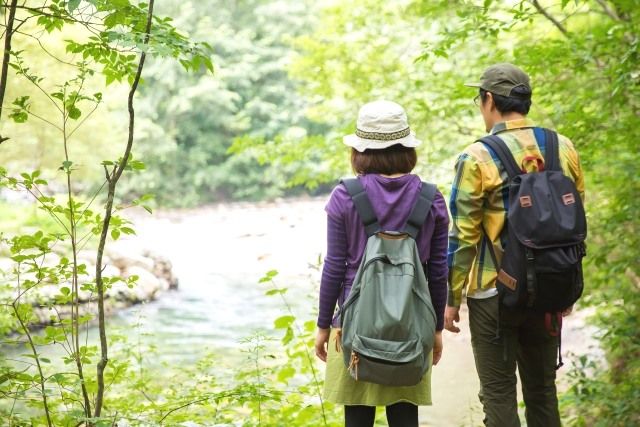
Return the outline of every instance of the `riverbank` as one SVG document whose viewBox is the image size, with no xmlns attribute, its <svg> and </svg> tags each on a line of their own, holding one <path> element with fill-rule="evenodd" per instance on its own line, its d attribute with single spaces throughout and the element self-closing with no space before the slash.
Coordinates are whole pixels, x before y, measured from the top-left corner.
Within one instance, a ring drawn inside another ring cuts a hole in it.
<svg viewBox="0 0 640 427">
<path fill-rule="evenodd" d="M 112 242 L 108 247 L 103 258 L 103 266 L 102 275 L 104 279 L 120 278 L 106 285 L 105 298 L 105 313 L 110 316 L 119 311 L 144 302 L 154 301 L 161 293 L 178 288 L 178 279 L 173 271 L 171 262 L 168 258 L 147 249 L 132 249 L 124 242 Z M 34 319 L 27 324 L 31 330 L 36 330 L 72 317 L 72 306 L 63 298 L 71 285 L 67 283 L 53 284 L 45 278 L 32 285 L 25 285 L 25 275 L 32 276 L 38 273 L 32 272 L 24 273 L 21 268 L 22 277 L 14 274 L 17 264 L 9 257 L 0 257 L 0 270 L 6 282 L 2 292 L 2 299 L 9 302 L 19 297 L 21 303 L 31 305 Z M 95 251 L 83 250 L 77 253 L 80 286 L 78 294 L 78 315 L 95 317 L 97 313 L 96 295 L 89 286 L 83 286 L 95 282 Z M 70 255 L 61 251 L 54 251 L 37 260 L 39 268 L 58 267 L 64 264 L 63 259 Z"/>
</svg>

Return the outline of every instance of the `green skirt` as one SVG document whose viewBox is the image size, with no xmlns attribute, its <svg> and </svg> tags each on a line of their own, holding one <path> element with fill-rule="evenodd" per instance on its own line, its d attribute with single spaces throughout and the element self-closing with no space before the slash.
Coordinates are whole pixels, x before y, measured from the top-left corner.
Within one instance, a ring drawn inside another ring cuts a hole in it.
<svg viewBox="0 0 640 427">
<path fill-rule="evenodd" d="M 419 383 L 414 386 L 387 386 L 354 380 L 349 373 L 344 363 L 343 354 L 336 349 L 336 329 L 331 329 L 327 360 L 323 398 L 327 401 L 335 404 L 348 405 L 384 406 L 400 402 L 408 402 L 418 405 L 431 405 L 431 366 L 427 371 Z"/>
</svg>

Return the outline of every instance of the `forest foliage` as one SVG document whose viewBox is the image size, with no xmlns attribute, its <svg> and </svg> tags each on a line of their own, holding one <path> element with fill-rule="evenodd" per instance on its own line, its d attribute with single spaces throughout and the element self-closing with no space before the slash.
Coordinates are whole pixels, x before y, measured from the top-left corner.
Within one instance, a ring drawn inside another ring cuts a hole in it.
<svg viewBox="0 0 640 427">
<path fill-rule="evenodd" d="M 485 132 L 472 99 L 477 94 L 462 83 L 476 79 L 487 65 L 503 61 L 515 62 L 531 75 L 534 91 L 531 118 L 570 137 L 579 151 L 586 178 L 589 231 L 585 295 L 581 303 L 596 306 L 595 322 L 607 362 L 581 357 L 573 368 L 571 389 L 563 395 L 563 417 L 569 425 L 635 425 L 640 423 L 640 277 L 637 249 L 640 245 L 637 154 L 640 111 L 640 4 L 639 0 L 477 1 L 366 0 L 313 2 L 287 0 L 207 1 L 167 1 L 159 3 L 149 43 L 143 43 L 148 4 L 125 0 L 41 1 L 2 1 L 5 37 L 10 9 L 18 4 L 20 27 L 15 31 L 1 119 L 0 170 L 2 221 L 15 221 L 24 209 L 2 201 L 14 189 L 31 190 L 49 215 L 44 232 L 20 237 L 14 229 L 2 235 L 3 250 L 13 249 L 17 270 L 65 281 L 83 274 L 72 258 L 54 268 L 36 263 L 61 236 L 49 233 L 62 223 L 72 225 L 67 242 L 74 242 L 76 227 L 85 227 L 97 237 L 110 228 L 111 238 L 132 229 L 125 222 L 109 221 L 93 203 L 108 206 L 109 173 L 127 165 L 115 202 L 148 205 L 151 192 L 160 206 L 192 206 L 228 200 L 253 200 L 329 189 L 338 177 L 349 174 L 348 153 L 339 140 L 353 130 L 358 107 L 371 99 L 392 99 L 407 108 L 412 128 L 423 141 L 417 173 L 448 191 L 457 154 Z M 187 407 L 195 421 L 216 415 L 222 423 L 234 418 L 234 407 L 244 407 L 252 415 L 247 425 L 267 425 L 285 412 L 300 425 L 337 424 L 318 402 L 316 373 L 307 359 L 311 327 L 286 313 L 274 326 L 283 330 L 287 363 L 270 362 L 263 338 L 257 335 L 247 341 L 254 368 L 235 373 L 234 382 L 219 381 L 211 358 L 203 359 L 197 369 L 182 372 L 184 382 L 192 385 L 184 396 L 176 388 L 163 389 L 163 377 L 147 373 L 139 353 L 119 351 L 104 372 L 114 385 L 104 418 L 92 418 L 87 403 L 99 384 L 63 375 L 44 376 L 34 365 L 20 373 L 2 364 L 0 388 L 4 396 L 23 401 L 38 415 L 20 415 L 37 425 L 51 423 L 51 415 L 40 411 L 48 380 L 67 391 L 54 399 L 60 426 L 75 422 L 104 423 L 119 416 L 131 423 L 188 422 Z M 142 52 L 150 55 L 136 97 L 137 122 L 131 155 L 120 156 L 131 126 L 126 104 Z M 29 309 L 13 304 L 0 314 L 0 325 L 5 333 L 30 320 Z M 70 346 L 71 363 L 94 367 L 100 358 L 95 346 Z M 78 331 L 78 325 L 60 323 L 60 328 L 48 330 L 39 345 L 55 344 L 64 330 Z M 59 298 L 73 299 L 78 289 L 68 287 Z M 276 405 L 285 392 L 290 406 Z M 108 340 L 117 347 L 122 338 L 114 334 Z M 265 388 L 267 377 L 280 387 Z M 277 287 L 274 297 L 287 292 Z M 154 399 L 139 400 L 145 392 Z M 28 216 L 30 227 L 39 222 Z M 264 280 L 272 284 L 275 273 Z M 75 319 L 85 325 L 90 319 Z"/>
</svg>

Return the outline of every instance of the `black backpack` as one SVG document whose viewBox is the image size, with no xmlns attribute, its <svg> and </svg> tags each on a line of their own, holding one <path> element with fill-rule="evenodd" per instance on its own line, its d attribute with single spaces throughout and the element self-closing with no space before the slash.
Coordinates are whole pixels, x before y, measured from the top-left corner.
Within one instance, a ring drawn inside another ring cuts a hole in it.
<svg viewBox="0 0 640 427">
<path fill-rule="evenodd" d="M 538 163 L 538 172 L 527 173 L 519 167 L 507 146 L 498 136 L 491 135 L 478 140 L 495 153 L 508 174 L 508 207 L 505 250 L 499 269 L 496 286 L 502 303 L 505 307 L 530 309 L 542 313 L 559 313 L 573 305 L 583 292 L 582 258 L 587 254 L 584 242 L 587 232 L 586 218 L 582 201 L 573 181 L 564 175 L 560 163 L 558 138 L 555 132 L 544 128 L 546 146 L 544 166 Z M 488 249 L 495 265 L 498 266 L 491 242 Z M 557 319 L 560 324 L 562 318 L 557 314 Z"/>
</svg>

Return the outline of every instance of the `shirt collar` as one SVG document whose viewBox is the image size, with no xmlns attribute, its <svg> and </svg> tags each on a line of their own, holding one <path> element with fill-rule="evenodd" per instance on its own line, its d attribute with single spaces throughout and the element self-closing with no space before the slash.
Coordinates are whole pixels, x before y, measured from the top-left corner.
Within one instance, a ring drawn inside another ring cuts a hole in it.
<svg viewBox="0 0 640 427">
<path fill-rule="evenodd" d="M 490 133 L 493 135 L 501 132 L 507 130 L 535 127 L 535 125 L 533 121 L 527 118 L 522 118 L 524 119 L 519 119 L 507 121 L 502 122 L 498 123 L 492 128 Z"/>
</svg>

